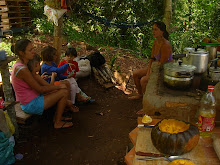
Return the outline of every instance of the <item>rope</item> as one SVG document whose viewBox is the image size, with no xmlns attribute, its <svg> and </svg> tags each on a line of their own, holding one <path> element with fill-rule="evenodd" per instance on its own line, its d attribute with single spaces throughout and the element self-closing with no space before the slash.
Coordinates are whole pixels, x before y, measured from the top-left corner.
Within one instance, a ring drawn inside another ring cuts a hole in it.
<svg viewBox="0 0 220 165">
<path fill-rule="evenodd" d="M 151 20 L 151 21 L 140 23 L 134 23 L 118 22 L 112 22 L 111 20 L 101 17 L 99 17 L 90 13 L 86 12 L 88 11 L 83 10 L 79 4 L 76 4 L 76 7 L 79 9 L 85 14 L 91 17 L 99 22 L 100 22 L 107 26 L 114 26 L 118 28 L 131 28 L 143 26 L 152 22 L 154 22 L 162 17 L 163 16 L 160 16 L 156 18 Z"/>
</svg>

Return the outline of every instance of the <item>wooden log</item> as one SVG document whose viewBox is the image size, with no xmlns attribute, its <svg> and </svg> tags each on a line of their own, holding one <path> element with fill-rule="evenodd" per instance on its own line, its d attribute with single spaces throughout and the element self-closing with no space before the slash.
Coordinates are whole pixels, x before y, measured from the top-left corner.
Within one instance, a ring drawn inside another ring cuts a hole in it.
<svg viewBox="0 0 220 165">
<path fill-rule="evenodd" d="M 107 78 L 110 83 L 111 81 L 111 77 L 108 75 L 104 66 L 100 66 L 102 67 L 99 67 L 99 69 L 103 74 L 106 78 L 106 80 Z"/>
<path fill-rule="evenodd" d="M 97 68 L 96 69 L 101 77 L 102 78 L 103 78 L 105 82 L 109 82 L 109 81 L 105 76 L 100 70 L 101 69 Z"/>
<path fill-rule="evenodd" d="M 14 108 L 16 113 L 16 119 L 17 123 L 24 124 L 25 124 L 25 121 L 32 116 L 32 114 L 28 114 L 24 112 L 21 108 L 20 104 L 18 102 L 15 106 L 14 104 Z"/>
<path fill-rule="evenodd" d="M 105 80 L 100 77 L 98 72 L 95 67 L 92 67 L 92 70 L 95 77 L 99 83 L 99 84 L 103 85 L 105 81 L 103 81 Z"/>
<path fill-rule="evenodd" d="M 58 21 L 58 26 L 54 25 L 54 48 L 56 48 L 57 52 L 57 54 L 56 63 L 59 64 L 61 56 L 62 40 L 62 29 L 63 21 L 63 17 L 61 17 Z"/>
<path fill-rule="evenodd" d="M 104 65 L 105 69 L 109 76 L 110 76 L 111 80 L 113 83 L 114 84 L 116 84 L 116 82 L 117 84 L 116 79 L 113 74 L 109 67 L 105 64 Z"/>
<path fill-rule="evenodd" d="M 164 0 L 164 14 L 163 21 L 166 25 L 166 28 L 168 32 L 170 32 L 170 28 L 171 22 L 172 18 L 171 20 L 172 16 L 172 0 Z"/>
</svg>

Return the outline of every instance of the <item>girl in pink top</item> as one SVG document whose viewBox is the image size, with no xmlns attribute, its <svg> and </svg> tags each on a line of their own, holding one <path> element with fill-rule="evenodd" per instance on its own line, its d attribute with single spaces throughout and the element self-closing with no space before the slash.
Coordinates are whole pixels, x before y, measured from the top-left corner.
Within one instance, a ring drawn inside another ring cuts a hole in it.
<svg viewBox="0 0 220 165">
<path fill-rule="evenodd" d="M 15 53 L 19 58 L 13 67 L 12 76 L 12 84 L 15 91 L 16 96 L 16 100 L 20 101 L 22 109 L 26 112 L 34 114 L 42 114 L 44 110 L 48 109 L 56 104 L 56 110 L 54 120 L 54 128 L 65 128 L 73 126 L 72 122 L 61 121 L 65 120 L 62 115 L 66 106 L 70 106 L 67 99 L 68 92 L 66 87 L 64 84 L 58 85 L 49 85 L 47 86 L 42 84 L 34 79 L 31 73 L 27 67 L 27 64 L 29 60 L 33 59 L 34 55 L 35 55 L 31 41 L 27 39 L 22 39 L 17 41 L 14 49 Z"/>
</svg>

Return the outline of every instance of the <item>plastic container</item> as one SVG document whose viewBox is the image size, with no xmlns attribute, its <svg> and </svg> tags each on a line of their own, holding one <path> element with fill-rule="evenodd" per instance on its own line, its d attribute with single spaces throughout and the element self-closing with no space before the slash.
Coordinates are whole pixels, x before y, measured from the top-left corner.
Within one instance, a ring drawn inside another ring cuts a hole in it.
<svg viewBox="0 0 220 165">
<path fill-rule="evenodd" d="M 212 133 L 215 123 L 216 109 L 215 104 L 216 106 L 216 102 L 212 92 L 214 91 L 214 86 L 209 85 L 207 93 L 202 97 L 199 111 L 198 122 L 198 127 L 200 134 L 200 136 L 205 137 L 211 137 Z"/>
<path fill-rule="evenodd" d="M 5 105 L 4 106 L 4 101 L 2 97 L 0 97 L 0 109 L 3 109 Z"/>
</svg>

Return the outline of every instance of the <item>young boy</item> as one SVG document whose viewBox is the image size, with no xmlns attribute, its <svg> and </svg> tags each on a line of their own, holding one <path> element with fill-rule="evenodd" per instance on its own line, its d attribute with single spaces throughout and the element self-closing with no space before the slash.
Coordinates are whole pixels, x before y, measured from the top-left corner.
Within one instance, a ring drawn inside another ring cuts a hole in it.
<svg viewBox="0 0 220 165">
<path fill-rule="evenodd" d="M 58 66 L 59 67 L 61 67 L 68 63 L 73 64 L 69 66 L 67 70 L 63 73 L 63 75 L 70 76 L 74 78 L 75 78 L 76 74 L 76 72 L 80 71 L 79 70 L 78 63 L 75 61 L 74 60 L 77 56 L 77 52 L 75 48 L 69 48 L 65 51 L 67 52 L 65 54 L 66 60 L 61 61 Z"/>
<path fill-rule="evenodd" d="M 76 98 L 78 102 L 86 101 L 90 99 L 89 97 L 85 97 L 80 94 L 80 90 L 74 78 L 70 78 L 72 77 L 72 75 L 68 75 L 68 76 L 62 74 L 67 70 L 67 68 L 72 65 L 74 64 L 67 63 L 60 67 L 57 67 L 56 63 L 54 62 L 56 59 L 56 49 L 50 46 L 49 46 L 42 48 L 41 55 L 42 57 L 44 62 L 42 66 L 41 67 L 41 73 L 42 75 L 45 71 L 47 75 L 51 75 L 54 72 L 58 73 L 57 74 L 56 78 L 55 76 L 55 81 L 59 81 L 62 83 L 68 84 L 70 87 L 70 97 L 73 104 L 75 104 L 75 98 Z M 47 80 L 50 84 L 51 79 L 52 78 L 48 78 Z"/>
<path fill-rule="evenodd" d="M 66 59 L 60 62 L 58 66 L 58 67 L 62 67 L 68 63 L 71 64 L 68 68 L 63 74 L 64 75 L 68 76 L 72 78 L 75 78 L 76 77 L 76 73 L 79 72 L 78 62 L 73 60 L 77 57 L 77 52 L 75 48 L 68 48 L 65 53 L 65 55 Z M 96 100 L 92 99 L 89 99 L 85 102 L 78 102 L 81 103 L 92 103 Z M 83 92 L 80 88 L 80 94 L 85 97 L 89 97 Z M 77 83 L 76 80 L 75 83 Z"/>
</svg>

